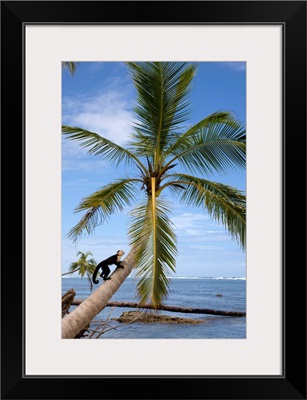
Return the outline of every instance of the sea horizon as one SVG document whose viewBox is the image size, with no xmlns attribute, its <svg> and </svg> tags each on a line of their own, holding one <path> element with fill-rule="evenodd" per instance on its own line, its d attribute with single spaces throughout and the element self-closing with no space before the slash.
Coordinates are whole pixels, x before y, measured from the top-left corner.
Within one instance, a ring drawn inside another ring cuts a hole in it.
<svg viewBox="0 0 307 400">
<path fill-rule="evenodd" d="M 199 279 L 226 280 L 246 280 L 246 277 L 226 276 L 194 276 L 190 275 L 192 276 L 169 276 L 166 278 L 171 279 Z M 67 276 L 62 276 L 62 279 L 69 279 L 73 278 L 80 279 L 86 278 L 87 277 L 76 276 L 72 276 L 74 274 L 71 274 L 71 276 L 66 275 Z M 134 279 L 137 277 L 131 276 L 129 276 L 125 279 Z"/>
<path fill-rule="evenodd" d="M 149 325 L 141 322 L 126 325 L 114 320 L 108 322 L 117 329 L 112 329 L 102 335 L 101 339 L 129 338 L 134 339 L 148 338 L 153 339 L 182 338 L 191 339 L 218 338 L 241 339 L 246 338 L 246 316 L 234 317 L 206 314 L 193 314 L 184 312 L 185 308 L 205 309 L 246 312 L 246 279 L 242 277 L 223 277 L 219 276 L 213 277 L 177 276 L 170 279 L 169 296 L 163 301 L 164 305 L 182 308 L 182 312 L 174 312 L 163 310 L 160 314 L 171 316 L 201 320 L 201 324 L 162 324 L 157 322 Z M 112 297 L 112 301 L 118 302 L 129 303 L 138 301 L 136 282 L 130 275 L 122 284 Z M 88 279 L 69 278 L 62 280 L 62 294 L 72 288 L 76 291 L 76 299 L 86 299 L 96 288 L 90 289 Z M 124 312 L 131 311 L 131 306 L 117 306 L 115 307 L 106 307 L 96 316 L 91 328 L 96 330 L 97 324 L 104 322 L 110 318 L 110 312 L 113 318 L 119 318 Z"/>
</svg>

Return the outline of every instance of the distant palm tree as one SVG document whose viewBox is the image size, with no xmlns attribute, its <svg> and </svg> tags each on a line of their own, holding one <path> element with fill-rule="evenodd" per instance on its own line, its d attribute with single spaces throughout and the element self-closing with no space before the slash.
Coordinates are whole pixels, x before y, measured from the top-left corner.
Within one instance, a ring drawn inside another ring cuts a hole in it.
<svg viewBox="0 0 307 400">
<path fill-rule="evenodd" d="M 77 67 L 77 62 L 62 62 L 62 66 L 63 68 L 68 70 L 71 74 L 72 75 L 74 75 L 75 72 Z"/>
<path fill-rule="evenodd" d="M 80 251 L 78 251 L 77 256 L 80 256 L 78 260 L 74 262 L 71 263 L 69 268 L 69 272 L 63 273 L 62 276 L 69 274 L 71 274 L 77 272 L 83 279 L 84 275 L 86 275 L 88 279 L 90 286 L 90 288 L 91 292 L 93 287 L 92 280 L 92 275 L 97 264 L 95 260 L 92 258 L 88 260 L 86 259 L 93 253 L 89 252 L 84 253 Z"/>
<path fill-rule="evenodd" d="M 129 146 L 124 148 L 98 134 L 79 127 L 63 126 L 62 131 L 66 137 L 80 142 L 81 146 L 87 148 L 90 154 L 103 157 L 118 164 L 123 163 L 132 167 L 132 173 L 105 186 L 82 200 L 75 211 L 85 213 L 78 223 L 71 229 L 68 235 L 74 241 L 83 234 L 91 234 L 98 225 L 103 223 L 114 213 L 138 201 L 139 195 L 143 193 L 143 200 L 131 210 L 131 223 L 128 233 L 138 280 L 137 287 L 141 304 L 150 304 L 156 308 L 167 297 L 169 286 L 168 276 L 175 271 L 177 250 L 175 231 L 169 216 L 173 206 L 161 195 L 168 192 L 172 198 L 190 206 L 201 207 L 213 220 L 223 224 L 232 237 L 245 249 L 246 207 L 244 193 L 230 186 L 212 181 L 205 177 L 211 174 L 231 171 L 245 167 L 246 136 L 244 127 L 230 112 L 217 112 L 203 119 L 195 125 L 184 130 L 183 124 L 187 121 L 189 108 L 187 98 L 192 82 L 197 70 L 197 65 L 183 62 L 127 62 L 127 66 L 137 92 L 137 102 L 134 110 L 137 119 Z M 103 284 L 99 289 L 108 290 L 110 296 L 118 289 L 117 282 L 111 280 Z M 177 164 L 182 167 L 184 171 L 174 172 Z M 122 270 L 116 274 L 127 274 Z M 190 170 L 193 175 L 185 172 Z M 195 176 L 195 171 L 201 175 Z"/>
</svg>

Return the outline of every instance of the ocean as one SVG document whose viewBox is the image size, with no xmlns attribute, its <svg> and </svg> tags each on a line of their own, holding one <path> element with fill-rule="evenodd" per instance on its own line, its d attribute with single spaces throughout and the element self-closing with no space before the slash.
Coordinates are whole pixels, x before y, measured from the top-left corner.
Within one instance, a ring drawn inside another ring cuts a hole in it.
<svg viewBox="0 0 307 400">
<path fill-rule="evenodd" d="M 246 317 L 238 317 L 220 316 L 205 314 L 190 314 L 174 312 L 160 311 L 160 314 L 176 317 L 191 318 L 204 321 L 200 324 L 169 324 L 137 322 L 126 324 L 111 320 L 119 317 L 124 311 L 138 311 L 134 308 L 114 307 L 106 307 L 94 320 L 91 325 L 93 329 L 104 320 L 108 320 L 105 331 L 98 339 L 217 339 L 239 339 L 246 338 Z M 177 277 L 170 279 L 169 297 L 164 301 L 165 305 L 194 308 L 202 308 L 229 311 L 239 311 L 246 312 L 246 278 L 202 277 Z M 62 294 L 72 288 L 76 291 L 76 299 L 85 299 L 91 294 L 87 278 L 62 278 Z M 114 295 L 110 301 L 137 302 L 136 295 L 136 283 L 134 278 L 128 277 Z M 69 310 L 72 311 L 74 307 Z"/>
</svg>

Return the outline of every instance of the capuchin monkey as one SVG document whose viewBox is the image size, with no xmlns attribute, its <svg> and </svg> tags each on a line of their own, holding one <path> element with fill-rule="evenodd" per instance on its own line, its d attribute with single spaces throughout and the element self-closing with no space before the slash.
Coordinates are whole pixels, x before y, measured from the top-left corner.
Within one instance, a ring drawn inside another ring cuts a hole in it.
<svg viewBox="0 0 307 400">
<path fill-rule="evenodd" d="M 100 275 L 103 279 L 104 280 L 108 280 L 112 278 L 108 277 L 109 273 L 110 275 L 110 270 L 109 265 L 113 265 L 113 264 L 120 268 L 124 268 L 121 264 L 120 260 L 121 256 L 125 254 L 123 250 L 118 250 L 117 253 L 102 261 L 97 265 L 94 271 L 92 278 L 92 280 L 94 284 L 98 284 L 100 282 L 96 279 L 98 272 L 100 268 L 102 271 Z"/>
</svg>

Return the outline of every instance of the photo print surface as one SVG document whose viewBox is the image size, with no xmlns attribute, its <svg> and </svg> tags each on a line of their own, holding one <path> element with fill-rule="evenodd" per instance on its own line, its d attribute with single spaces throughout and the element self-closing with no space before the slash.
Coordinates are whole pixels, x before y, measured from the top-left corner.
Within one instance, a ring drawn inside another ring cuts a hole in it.
<svg viewBox="0 0 307 400">
<path fill-rule="evenodd" d="M 62 338 L 103 339 L 246 339 L 246 62 L 159 62 L 62 62 Z"/>
</svg>

